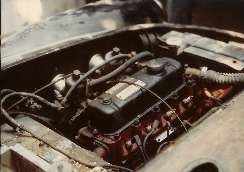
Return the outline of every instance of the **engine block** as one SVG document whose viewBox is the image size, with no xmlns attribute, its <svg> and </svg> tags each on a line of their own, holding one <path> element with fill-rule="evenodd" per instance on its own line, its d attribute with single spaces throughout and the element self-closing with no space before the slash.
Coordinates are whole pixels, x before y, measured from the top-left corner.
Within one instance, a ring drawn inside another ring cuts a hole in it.
<svg viewBox="0 0 244 172">
<path fill-rule="evenodd" d="M 144 63 L 145 67 L 144 68 L 120 81 L 120 83 L 116 84 L 96 98 L 88 103 L 88 108 L 89 118 L 91 122 L 91 126 L 95 128 L 100 132 L 105 133 L 113 133 L 123 127 L 129 122 L 130 122 L 135 118 L 141 113 L 154 104 L 157 100 L 154 96 L 148 93 L 144 88 L 152 90 L 158 94 L 162 97 L 166 96 L 183 84 L 183 69 L 180 63 L 175 60 L 168 58 L 160 58 L 154 59 Z"/>
</svg>

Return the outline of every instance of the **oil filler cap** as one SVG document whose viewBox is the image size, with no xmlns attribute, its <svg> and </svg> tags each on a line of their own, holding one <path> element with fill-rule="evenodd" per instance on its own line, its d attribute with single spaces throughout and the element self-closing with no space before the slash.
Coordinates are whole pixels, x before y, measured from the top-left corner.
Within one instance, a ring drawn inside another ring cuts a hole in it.
<svg viewBox="0 0 244 172">
<path fill-rule="evenodd" d="M 111 104 L 112 102 L 111 98 L 109 97 L 104 97 L 102 101 L 102 104 L 107 105 Z"/>
<path fill-rule="evenodd" d="M 153 59 L 147 62 L 147 71 L 149 74 L 153 74 L 162 73 L 164 70 L 164 63 L 159 63 L 161 62 L 156 59 Z"/>
</svg>

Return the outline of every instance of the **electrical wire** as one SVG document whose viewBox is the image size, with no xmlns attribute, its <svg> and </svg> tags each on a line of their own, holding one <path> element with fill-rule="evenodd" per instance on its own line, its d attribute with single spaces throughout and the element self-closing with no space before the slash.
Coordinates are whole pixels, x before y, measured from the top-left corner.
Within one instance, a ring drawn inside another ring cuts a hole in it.
<svg viewBox="0 0 244 172">
<path fill-rule="evenodd" d="M 65 78 L 70 76 L 72 74 L 68 74 L 63 77 L 44 86 L 37 90 L 32 93 L 19 92 L 15 92 L 11 93 L 4 97 L 1 101 L 1 111 L 2 113 L 8 121 L 10 125 L 16 129 L 17 128 L 21 129 L 29 133 L 35 138 L 45 143 L 54 149 L 62 153 L 68 157 L 86 166 L 92 168 L 97 166 L 94 165 L 85 163 L 80 161 L 60 150 L 54 146 L 51 145 L 47 142 L 28 129 L 24 126 L 20 124 L 8 114 L 8 113 L 3 107 L 3 103 L 10 97 L 16 95 L 20 95 L 25 96 L 25 97 L 15 103 L 8 108 L 7 110 L 11 109 L 28 98 L 28 97 L 32 97 L 37 99 L 43 103 L 54 108 L 58 108 L 58 109 L 62 108 L 62 107 L 52 103 L 41 97 L 36 95 L 35 94 L 40 92 L 56 83 L 57 82 L 64 79 Z M 69 90 L 61 103 L 65 103 L 72 92 L 81 82 L 92 74 L 98 69 L 102 67 L 108 63 L 114 60 L 126 57 L 130 57 L 130 55 L 126 54 L 120 54 L 106 61 L 102 64 L 94 68 L 93 68 L 83 75 Z M 125 83 L 134 85 L 146 90 L 147 91 L 152 94 L 164 103 L 171 111 L 175 113 L 176 116 L 186 131 L 187 133 L 188 131 L 184 124 L 181 120 L 176 112 L 159 96 L 157 94 L 150 90 L 137 84 L 131 82 L 131 83 L 126 81 Z M 101 166 L 105 168 L 116 169 L 132 172 L 133 170 L 129 169 L 125 167 L 118 166 L 116 165 L 106 164 Z M 146 57 L 147 55 L 151 56 L 153 55 L 149 52 L 144 52 Z M 110 77 L 106 77 L 105 76 L 106 80 L 112 78 Z M 147 135 L 147 139 L 149 136 L 151 135 Z M 123 67 L 123 71 L 124 69 L 126 67 Z M 129 64 L 128 67 L 131 63 L 127 63 Z M 120 81 L 118 82 L 122 82 L 124 81 Z M 120 71 L 118 70 L 120 74 Z M 133 63 L 135 62 L 134 60 Z M 104 80 L 103 78 L 102 81 Z"/>
<path fill-rule="evenodd" d="M 118 68 L 111 72 L 101 77 L 96 79 L 92 79 L 90 82 L 90 86 L 93 87 L 91 86 L 97 85 L 109 80 L 114 77 L 118 75 L 128 68 L 130 66 L 134 64 L 135 64 L 135 62 L 139 61 L 144 58 L 147 57 L 153 58 L 154 56 L 153 54 L 147 51 L 145 51 L 137 54 L 132 58 L 128 60 L 123 64 L 118 67 Z"/>
<path fill-rule="evenodd" d="M 14 90 L 10 89 L 1 89 L 1 94 L 0 92 L 1 96 L 2 96 L 6 94 L 8 94 L 12 92 L 14 92 Z"/>
<path fill-rule="evenodd" d="M 36 94 L 42 91 L 51 86 L 59 81 L 69 77 L 73 74 L 68 74 L 58 79 L 47 84 L 33 92 L 32 94 Z M 11 106 L 7 108 L 7 111 L 11 110 L 13 108 L 24 101 L 28 99 L 28 96 L 24 97 L 15 103 L 11 105 Z"/>
<path fill-rule="evenodd" d="M 145 90 L 157 98 L 169 108 L 175 115 L 183 127 L 186 132 L 188 133 L 188 130 L 184 123 L 179 116 L 171 106 L 156 93 L 149 89 L 145 87 L 135 83 L 127 81 L 120 81 L 122 80 L 116 82 L 126 83 L 132 85 L 134 85 L 144 90 Z"/>
<path fill-rule="evenodd" d="M 136 143 L 139 148 L 139 149 L 142 154 L 144 162 L 145 164 L 149 159 L 147 158 L 147 154 L 146 156 L 145 152 L 143 148 L 143 145 L 139 136 L 140 135 L 135 135 L 134 138 Z"/>
<path fill-rule="evenodd" d="M 117 55 L 107 60 L 103 63 L 91 69 L 79 78 L 79 80 L 73 85 L 72 86 L 68 91 L 64 97 L 64 98 L 61 102 L 61 104 L 65 104 L 67 101 L 69 97 L 76 87 L 80 84 L 87 78 L 94 73 L 94 72 L 103 67 L 107 64 L 115 60 L 121 59 L 124 58 L 128 58 L 132 57 L 128 54 L 121 54 Z"/>
<path fill-rule="evenodd" d="M 146 147 L 147 141 L 150 136 L 151 136 L 154 131 L 154 129 L 152 129 L 145 137 L 143 141 L 143 146 L 142 144 L 143 150 L 143 151 L 147 160 L 150 160 L 148 153 L 147 155 Z"/>
<path fill-rule="evenodd" d="M 46 144 L 56 151 L 60 152 L 69 158 L 74 160 L 83 165 L 89 168 L 93 168 L 98 166 L 87 163 L 81 161 L 75 157 L 74 157 L 60 149 L 48 143 L 49 142 L 43 139 L 27 128 L 22 124 L 19 124 L 15 119 L 11 117 L 7 111 L 5 110 L 3 106 L 5 101 L 9 98 L 16 95 L 31 97 L 37 99 L 43 103 L 53 108 L 57 108 L 58 109 L 63 108 L 59 105 L 55 105 L 57 104 L 52 103 L 41 97 L 32 93 L 20 92 L 13 92 L 3 97 L 3 99 L 1 101 L 1 114 L 6 118 L 9 125 L 18 131 L 20 129 L 28 133 L 33 137 L 42 142 Z M 129 172 L 133 172 L 134 171 L 125 167 L 109 164 L 104 164 L 100 166 L 108 169 L 117 169 Z"/>
<path fill-rule="evenodd" d="M 20 92 L 13 92 L 11 93 L 10 93 L 2 98 L 1 103 L 1 112 L 3 116 L 4 116 L 7 121 L 7 123 L 13 127 L 13 128 L 19 130 L 17 129 L 21 129 L 22 126 L 13 119 L 7 112 L 3 107 L 5 101 L 9 98 L 13 96 L 19 95 L 20 96 L 26 96 L 34 98 L 47 105 L 48 106 L 52 107 L 53 108 L 59 109 L 63 108 L 59 105 L 55 105 L 57 104 L 52 103 L 45 99 L 39 96 L 32 93 Z"/>
<path fill-rule="evenodd" d="M 19 95 L 26 96 L 10 106 L 7 110 L 10 110 L 27 99 L 29 97 L 37 98 L 37 99 L 46 104 L 52 107 L 56 108 L 56 104 L 53 104 L 40 96 L 34 95 L 42 91 L 51 86 L 59 81 L 64 79 L 67 78 L 73 74 L 69 74 L 64 76 L 63 77 L 51 82 L 46 85 L 45 85 L 32 93 L 17 92 L 11 93 L 4 97 L 1 101 L 1 112 L 5 118 L 6 118 L 9 125 L 16 129 L 16 130 L 21 129 L 29 133 L 35 138 L 45 143 L 45 140 L 42 139 L 35 135 L 36 134 L 32 132 L 19 123 L 9 115 L 7 111 L 3 108 L 3 103 L 10 97 L 14 95 Z M 105 63 L 92 69 L 85 74 L 83 75 L 87 75 L 86 77 L 82 76 L 85 77 L 79 82 L 83 81 L 84 78 L 86 78 L 98 69 L 102 67 L 106 64 L 114 60 L 120 59 L 123 58 L 127 58 L 132 57 L 128 54 L 120 54 L 106 61 L 105 62 Z M 105 168 L 117 169 L 130 172 L 134 171 L 128 168 L 115 165 L 109 165 L 103 165 L 104 169 Z M 86 166 L 91 168 L 96 167 L 96 166 L 75 160 L 78 162 Z M 63 153 L 64 154 L 68 157 L 70 156 L 61 150 L 56 150 Z M 56 148 L 52 146 L 46 142 L 46 144 L 50 145 L 53 149 L 57 149 Z M 67 98 L 69 94 L 66 94 Z M 76 85 L 79 85 L 79 83 L 77 82 L 78 84 Z M 71 159 L 75 159 L 71 157 Z M 71 92 L 73 91 L 68 90 Z"/>
<path fill-rule="evenodd" d="M 147 142 L 149 138 L 153 133 L 155 130 L 156 129 L 157 129 L 160 124 L 161 123 L 157 120 L 155 120 L 152 125 L 151 131 L 145 136 L 142 147 L 143 147 L 143 151 L 148 161 L 149 159 L 150 161 L 150 158 L 148 154 L 147 155 L 146 146 Z"/>
<path fill-rule="evenodd" d="M 20 111 L 12 111 L 8 112 L 9 114 L 9 115 L 13 116 L 11 115 L 16 115 L 14 116 L 19 115 L 23 115 L 35 118 L 35 119 L 40 120 L 46 123 L 47 124 L 46 120 L 51 120 L 49 118 L 45 117 L 39 117 L 41 116 L 33 113 Z"/>
<path fill-rule="evenodd" d="M 160 144 L 156 152 L 156 154 L 159 154 L 163 147 L 167 145 L 172 143 L 173 145 L 174 141 L 165 141 L 167 142 L 162 142 L 164 143 Z"/>
<path fill-rule="evenodd" d="M 33 118 L 33 119 L 38 121 L 45 125 L 45 126 L 49 126 L 48 127 L 53 129 L 55 131 L 59 133 L 59 132 L 55 127 L 54 129 L 52 125 L 51 127 L 50 120 L 48 123 L 48 119 L 49 121 L 50 119 L 46 117 L 40 117 L 39 115 L 28 112 L 18 111 L 12 111 L 8 112 L 10 116 L 16 115 L 14 116 L 21 115 L 27 116 L 32 118 Z"/>
</svg>

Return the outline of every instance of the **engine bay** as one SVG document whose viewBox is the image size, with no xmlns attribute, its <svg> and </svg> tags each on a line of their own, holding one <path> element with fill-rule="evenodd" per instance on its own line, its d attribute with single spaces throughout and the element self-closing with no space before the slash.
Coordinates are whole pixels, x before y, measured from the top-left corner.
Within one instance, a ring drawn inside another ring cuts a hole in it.
<svg viewBox="0 0 244 172">
<path fill-rule="evenodd" d="M 106 161 L 115 165 L 105 166 L 106 169 L 116 169 L 127 171 L 133 171 L 140 168 L 170 145 L 174 143 L 177 138 L 184 134 L 190 134 L 190 129 L 198 122 L 204 120 L 205 116 L 208 116 L 212 108 L 220 107 L 225 102 L 229 100 L 243 89 L 244 77 L 244 49 L 232 45 L 222 40 L 216 40 L 205 35 L 182 31 L 138 31 L 134 33 L 109 35 L 105 39 L 101 38 L 80 45 L 76 45 L 72 48 L 65 48 L 47 55 L 56 58 L 45 58 L 25 63 L 10 69 L 6 69 L 4 87 L 1 92 L 1 106 L 2 120 L 14 128 L 17 132 L 26 131 L 41 140 L 31 131 L 14 119 L 19 115 L 29 116 L 53 130 L 71 140 L 81 147 L 93 152 Z M 219 37 L 213 34 L 215 38 Z"/>
</svg>

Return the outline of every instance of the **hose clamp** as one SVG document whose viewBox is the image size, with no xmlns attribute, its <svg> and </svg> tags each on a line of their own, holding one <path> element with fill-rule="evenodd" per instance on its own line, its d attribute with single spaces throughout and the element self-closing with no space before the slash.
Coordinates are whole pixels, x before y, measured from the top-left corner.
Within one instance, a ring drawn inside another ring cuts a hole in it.
<svg viewBox="0 0 244 172">
<path fill-rule="evenodd" d="M 208 69 L 208 67 L 204 66 L 205 67 L 201 67 L 200 73 L 200 77 L 204 79 L 207 73 Z"/>
<path fill-rule="evenodd" d="M 206 66 L 202 67 L 201 68 L 201 73 L 206 74 L 207 70 L 208 72 L 208 67 L 204 67 Z"/>
</svg>

